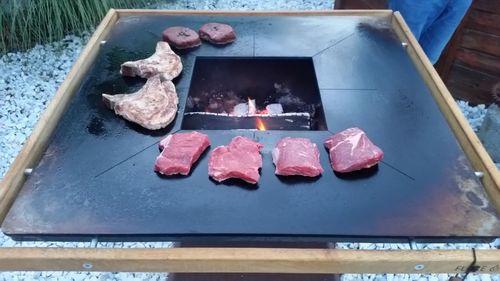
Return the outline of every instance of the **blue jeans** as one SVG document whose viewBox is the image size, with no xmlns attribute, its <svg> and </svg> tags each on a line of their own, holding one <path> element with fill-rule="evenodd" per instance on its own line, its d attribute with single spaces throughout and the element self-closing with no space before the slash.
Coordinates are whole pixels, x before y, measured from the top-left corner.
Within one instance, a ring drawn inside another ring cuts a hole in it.
<svg viewBox="0 0 500 281">
<path fill-rule="evenodd" d="M 471 4 L 472 0 L 389 0 L 389 5 L 392 10 L 400 12 L 416 38 L 419 42 L 429 59 L 434 64 L 437 62 L 443 50 L 452 36 L 465 14 Z"/>
</svg>

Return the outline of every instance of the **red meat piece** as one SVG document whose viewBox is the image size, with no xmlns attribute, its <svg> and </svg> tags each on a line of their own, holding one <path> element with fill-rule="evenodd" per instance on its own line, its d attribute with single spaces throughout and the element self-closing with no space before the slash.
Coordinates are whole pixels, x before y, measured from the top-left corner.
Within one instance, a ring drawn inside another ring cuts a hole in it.
<svg viewBox="0 0 500 281">
<path fill-rule="evenodd" d="M 176 174 L 187 175 L 189 174 L 193 163 L 197 161 L 206 148 L 210 147 L 210 141 L 207 135 L 195 131 L 187 133 L 178 133 L 169 135 L 164 139 L 160 143 L 161 154 L 157 158 L 155 163 L 154 170 L 164 175 L 172 175 Z"/>
<path fill-rule="evenodd" d="M 318 176 L 324 171 L 319 160 L 319 151 L 315 143 L 312 143 L 308 138 L 297 138 L 285 137 L 278 142 L 272 153 L 274 163 L 276 167 L 275 174 L 284 176 L 297 175 L 312 177 Z"/>
<path fill-rule="evenodd" d="M 325 146 L 329 149 L 330 161 L 334 171 L 345 173 L 371 167 L 377 164 L 382 159 L 384 154 L 382 150 L 370 141 L 365 132 L 358 128 L 349 128 L 330 137 L 324 142 Z"/>
<path fill-rule="evenodd" d="M 262 157 L 259 150 L 263 147 L 263 145 L 245 137 L 237 136 L 232 139 L 228 146 L 220 146 L 214 149 L 210 157 L 208 167 L 208 172 L 210 177 L 219 182 L 223 181 L 230 178 L 238 178 L 255 185 L 259 180 L 260 177 L 259 170 L 262 166 Z"/>
</svg>

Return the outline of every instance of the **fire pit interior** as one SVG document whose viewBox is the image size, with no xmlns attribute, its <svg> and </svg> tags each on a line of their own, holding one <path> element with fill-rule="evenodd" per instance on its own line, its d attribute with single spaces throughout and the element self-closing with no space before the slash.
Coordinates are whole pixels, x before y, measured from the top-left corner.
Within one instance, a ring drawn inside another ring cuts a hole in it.
<svg viewBox="0 0 500 281">
<path fill-rule="evenodd" d="M 208 130 L 231 129 L 284 130 L 327 130 L 323 109 L 312 58 L 300 57 L 197 57 L 196 59 L 182 124 L 182 129 L 189 130 L 203 129 Z"/>
</svg>

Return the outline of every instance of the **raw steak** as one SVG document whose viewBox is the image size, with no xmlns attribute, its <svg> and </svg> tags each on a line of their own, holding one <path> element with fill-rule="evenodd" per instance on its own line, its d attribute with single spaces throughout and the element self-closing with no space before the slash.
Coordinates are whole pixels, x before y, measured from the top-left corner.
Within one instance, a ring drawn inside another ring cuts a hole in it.
<svg viewBox="0 0 500 281">
<path fill-rule="evenodd" d="M 232 139 L 228 146 L 220 146 L 214 149 L 209 159 L 208 170 L 209 175 L 216 181 L 220 182 L 230 178 L 238 178 L 252 184 L 256 184 L 260 177 L 259 170 L 262 166 L 262 157 L 259 150 L 263 147 L 263 145 L 245 137 L 237 136 Z"/>
<path fill-rule="evenodd" d="M 133 77 L 138 76 L 142 78 L 149 78 L 158 74 L 161 74 L 165 80 L 171 80 L 179 75 L 182 70 L 181 58 L 172 51 L 168 43 L 159 41 L 156 46 L 156 50 L 154 54 L 148 58 L 135 61 L 129 61 L 122 64 L 120 72 L 122 76 L 129 76 Z"/>
<path fill-rule="evenodd" d="M 274 163 L 276 167 L 275 174 L 284 176 L 297 175 L 312 177 L 318 176 L 324 171 L 319 160 L 319 151 L 315 143 L 312 143 L 308 138 L 297 138 L 285 137 L 278 142 L 272 153 Z"/>
<path fill-rule="evenodd" d="M 170 27 L 163 31 L 162 35 L 162 39 L 172 45 L 178 49 L 184 49 L 196 47 L 201 45 L 201 41 L 199 35 L 193 30 L 186 27 L 174 26 L 175 27 Z"/>
<path fill-rule="evenodd" d="M 371 167 L 377 164 L 382 159 L 384 154 L 382 150 L 370 141 L 365 132 L 358 128 L 349 128 L 330 137 L 325 142 L 325 146 L 329 149 L 330 161 L 334 171 L 340 172 L 342 173 L 349 172 Z"/>
<path fill-rule="evenodd" d="M 188 133 L 177 133 L 169 135 L 164 139 L 160 143 L 161 154 L 156 159 L 154 170 L 164 175 L 172 175 L 176 174 L 187 175 L 189 174 L 192 166 L 199 158 L 206 148 L 210 147 L 210 141 L 207 135 L 195 131 Z"/>
<path fill-rule="evenodd" d="M 154 130 L 163 128 L 170 124 L 174 119 L 177 111 L 178 99 L 174 84 L 170 80 L 162 81 L 159 74 L 148 80 L 140 90 L 131 94 L 120 94 L 114 95 L 102 94 L 104 103 L 117 114 L 132 122 L 136 123 L 147 129 Z"/>
<path fill-rule="evenodd" d="M 218 23 L 207 23 L 202 26 L 199 31 L 199 34 L 202 39 L 214 44 L 227 44 L 232 42 L 236 40 L 236 35 L 232 27 L 226 24 Z"/>
</svg>

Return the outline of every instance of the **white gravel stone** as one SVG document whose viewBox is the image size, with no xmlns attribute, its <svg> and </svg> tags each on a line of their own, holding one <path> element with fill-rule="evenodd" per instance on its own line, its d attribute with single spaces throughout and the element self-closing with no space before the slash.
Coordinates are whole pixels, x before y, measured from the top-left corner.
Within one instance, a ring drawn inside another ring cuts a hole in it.
<svg viewBox="0 0 500 281">
<path fill-rule="evenodd" d="M 324 0 L 281 0 L 267 1 L 251 0 L 247 1 L 243 0 L 187 0 L 183 1 L 179 1 L 172 3 L 156 5 L 155 8 L 164 9 L 209 9 L 232 10 L 311 10 L 332 9 L 333 7 L 334 1 Z"/>
<path fill-rule="evenodd" d="M 477 131 L 480 127 L 483 121 L 487 111 L 486 105 L 482 104 L 475 106 L 471 106 L 468 102 L 462 101 L 457 101 L 458 105 L 460 108 L 462 112 L 469 122 L 472 128 L 477 132 Z"/>
<path fill-rule="evenodd" d="M 38 45 L 26 52 L 11 53 L 0 57 L 0 110 L 0 178 L 2 178 L 28 136 L 53 95 L 73 64 L 89 37 L 89 33 L 81 37 L 67 36 L 61 41 L 45 45 Z M 210 9 L 241 10 L 274 10 L 281 9 L 294 10 L 331 9 L 333 5 L 332 0 L 287 0 L 265 1 L 255 0 L 186 0 L 160 5 L 156 8 L 169 9 Z M 75 281 L 134 280 L 166 280 L 168 275 L 164 273 L 116 273 L 106 272 L 102 273 L 76 272 L 1 272 L 0 280 L 71 280 Z M 0 232 L 0 247 L 35 247 L 144 248 L 164 248 L 173 246 L 171 242 L 132 243 L 91 241 L 87 242 L 16 242 Z M 342 280 L 373 280 L 377 281 L 388 280 L 403 281 L 401 280 L 436 281 L 447 280 L 451 275 L 443 274 L 420 275 L 416 274 L 345 274 Z M 337 243 L 335 247 L 345 249 L 387 250 L 412 249 L 411 245 L 406 243 L 393 244 L 381 243 Z M 489 244 L 414 244 L 415 249 L 489 249 L 500 248 L 500 238 Z M 482 105 L 472 107 L 465 102 L 459 101 L 458 104 L 473 128 L 477 130 L 481 124 L 487 109 Z M 468 280 L 500 281 L 500 275 L 471 275 Z"/>
</svg>

